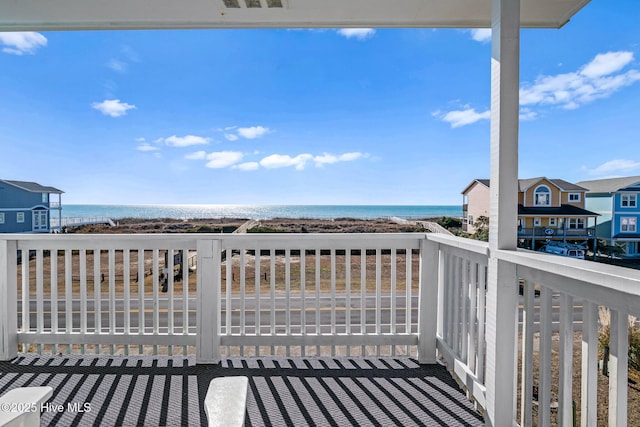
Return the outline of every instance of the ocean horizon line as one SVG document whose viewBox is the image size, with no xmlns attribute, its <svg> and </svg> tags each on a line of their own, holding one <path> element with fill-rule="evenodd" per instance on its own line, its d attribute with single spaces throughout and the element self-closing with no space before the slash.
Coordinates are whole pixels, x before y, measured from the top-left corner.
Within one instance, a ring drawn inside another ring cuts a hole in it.
<svg viewBox="0 0 640 427">
<path fill-rule="evenodd" d="M 88 218 L 95 217 L 108 217 L 113 219 L 130 218 L 152 219 L 156 218 L 192 219 L 203 218 L 241 218 L 256 219 L 289 218 L 328 219 L 335 218 L 348 218 L 369 219 L 394 217 L 407 218 L 428 218 L 445 216 L 462 217 L 462 205 L 365 205 L 361 204 L 349 205 L 317 205 L 255 204 L 251 205 L 235 204 L 62 204 L 62 216 L 67 218 L 72 217 Z"/>
</svg>

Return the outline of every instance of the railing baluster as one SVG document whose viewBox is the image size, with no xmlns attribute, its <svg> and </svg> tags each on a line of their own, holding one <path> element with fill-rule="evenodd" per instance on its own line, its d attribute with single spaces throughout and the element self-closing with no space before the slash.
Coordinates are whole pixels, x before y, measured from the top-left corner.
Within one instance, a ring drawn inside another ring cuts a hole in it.
<svg viewBox="0 0 640 427">
<path fill-rule="evenodd" d="M 159 332 L 159 250 L 154 248 L 153 253 L 153 291 L 153 334 L 158 336 Z M 158 345 L 154 343 L 153 348 L 153 354 L 156 355 L 158 354 Z"/>
<path fill-rule="evenodd" d="M 181 260 L 182 284 L 183 297 L 182 308 L 182 335 L 186 336 L 189 332 L 189 310 L 190 306 L 189 297 L 189 264 L 188 266 L 189 258 L 189 248 L 183 248 L 181 252 L 182 254 Z M 183 345 L 183 355 L 188 356 L 188 345 Z"/>
<path fill-rule="evenodd" d="M 255 334 L 259 337 L 261 334 L 261 317 L 260 290 L 261 284 L 260 253 L 260 249 L 256 249 L 255 252 L 255 318 Z M 260 346 L 256 344 L 255 348 L 255 352 L 256 356 L 260 356 Z"/>
<path fill-rule="evenodd" d="M 458 357 L 460 357 L 460 335 L 461 331 L 460 324 L 460 301 L 461 297 L 460 274 L 460 258 L 457 256 L 453 256 L 452 259 L 453 276 L 452 283 L 453 307 L 452 316 L 452 347 Z"/>
<path fill-rule="evenodd" d="M 300 280 L 301 310 L 300 317 L 301 333 L 303 336 L 307 334 L 306 327 L 306 297 L 305 293 L 306 289 L 306 253 L 305 249 L 300 249 Z M 306 346 L 302 344 L 301 349 L 301 356 L 304 357 L 306 356 Z"/>
<path fill-rule="evenodd" d="M 335 249 L 331 249 L 330 262 L 330 278 L 331 282 L 330 284 L 331 306 L 331 334 L 335 335 L 337 330 L 336 327 L 336 253 Z M 336 352 L 336 348 L 335 344 L 331 346 L 331 356 L 335 356 Z"/>
<path fill-rule="evenodd" d="M 381 250 L 376 248 L 376 255 L 375 259 L 376 263 L 375 290 L 376 294 L 376 298 L 375 325 L 375 331 L 377 335 L 381 334 L 381 320 L 382 302 L 381 279 Z M 380 357 L 380 345 L 376 345 L 376 356 Z"/>
<path fill-rule="evenodd" d="M 345 323 L 345 328 L 346 334 L 350 336 L 352 335 L 351 324 L 351 249 L 346 249 L 345 252 Z M 346 354 L 348 357 L 351 356 L 351 345 L 346 345 Z"/>
<path fill-rule="evenodd" d="M 22 249 L 22 321 L 22 330 L 26 332 L 30 332 L 30 311 L 31 313 L 30 304 L 30 279 L 29 275 L 30 255 L 30 249 Z"/>
<path fill-rule="evenodd" d="M 461 287 L 461 307 L 460 312 L 461 320 L 460 339 L 461 343 L 460 354 L 461 360 L 466 364 L 468 364 L 468 346 L 469 328 L 468 301 L 470 293 L 469 288 L 469 261 L 464 258 L 460 258 L 461 275 L 461 279 L 460 283 Z"/>
<path fill-rule="evenodd" d="M 391 253 L 391 286 L 390 309 L 391 313 L 390 326 L 390 333 L 394 336 L 397 332 L 396 324 L 396 320 L 397 292 L 397 282 L 396 278 L 397 272 L 397 250 L 392 248 Z M 396 355 L 396 349 L 395 345 L 391 345 L 391 355 L 394 356 Z"/>
<path fill-rule="evenodd" d="M 137 251 L 138 273 L 138 334 L 142 336 L 145 332 L 145 252 L 142 248 Z M 141 356 L 145 350 L 141 343 L 138 348 L 138 352 Z"/>
<path fill-rule="evenodd" d="M 245 281 L 246 275 L 245 249 L 241 247 L 240 252 L 239 266 L 240 284 L 240 336 L 246 336 L 246 285 Z M 240 355 L 244 357 L 244 344 L 240 348 Z"/>
<path fill-rule="evenodd" d="M 522 339 L 521 392 L 521 417 L 520 424 L 524 426 L 532 425 L 533 376 L 533 352 L 534 298 L 534 286 L 525 280 L 523 284 Z"/>
<path fill-rule="evenodd" d="M 167 265 L 165 267 L 167 271 L 167 275 L 165 278 L 167 285 L 168 301 L 167 324 L 167 335 L 174 335 L 175 331 L 174 324 L 174 314 L 175 310 L 174 297 L 174 249 L 172 248 L 167 250 Z M 168 345 L 168 356 L 173 356 L 173 345 Z"/>
<path fill-rule="evenodd" d="M 597 355 L 598 349 L 597 312 L 598 308 L 596 304 L 585 301 L 583 307 L 582 353 L 581 409 L 581 425 L 584 427 L 595 427 L 597 424 Z"/>
<path fill-rule="evenodd" d="M 102 309 L 101 294 L 102 277 L 101 270 L 101 252 L 98 248 L 93 250 L 94 266 L 94 332 L 97 336 L 101 334 L 102 326 L 102 322 L 101 313 Z M 100 344 L 96 344 L 96 354 L 101 354 L 101 348 Z"/>
<path fill-rule="evenodd" d="M 468 351 L 467 356 L 467 362 L 469 369 L 474 373 L 476 369 L 477 340 L 477 298 L 478 294 L 477 289 L 478 281 L 477 283 L 478 263 L 474 261 L 470 261 L 469 266 L 469 308 L 468 312 L 469 326 L 469 332 L 467 348 Z"/>
<path fill-rule="evenodd" d="M 551 289 L 545 286 L 541 286 L 540 303 L 541 307 L 540 316 L 540 329 L 539 354 L 540 366 L 539 377 L 538 424 L 543 427 L 548 427 L 550 424 L 551 383 L 551 318 L 552 314 L 551 297 Z"/>
<path fill-rule="evenodd" d="M 610 338 L 609 404 L 609 427 L 626 425 L 627 419 L 628 379 L 628 359 L 629 343 L 628 339 L 629 325 L 628 315 L 623 312 L 619 312 L 611 309 Z"/>
<path fill-rule="evenodd" d="M 80 273 L 79 271 L 80 287 L 79 291 L 80 293 L 80 333 L 87 334 L 87 258 L 87 252 L 85 248 L 79 251 L 79 265 Z M 81 354 L 86 354 L 86 344 L 82 343 L 80 347 Z M 54 261 L 52 257 L 52 262 Z"/>
<path fill-rule="evenodd" d="M 68 248 L 65 252 L 65 331 L 68 336 L 73 332 L 73 318 L 72 295 L 72 251 Z M 67 344 L 67 354 L 71 353 L 72 348 L 71 344 Z"/>
<path fill-rule="evenodd" d="M 573 315 L 574 309 L 572 296 L 562 293 L 560 296 L 560 340 L 559 363 L 559 400 L 558 425 L 562 427 L 573 427 L 573 345 L 574 341 L 573 326 Z"/>
<path fill-rule="evenodd" d="M 233 296 L 232 293 L 233 271 L 232 259 L 233 257 L 233 250 L 228 247 L 225 251 L 226 272 L 225 276 L 225 288 L 226 292 L 225 305 L 225 312 L 226 316 L 225 321 L 225 333 L 228 337 L 232 335 L 232 300 Z M 231 348 L 227 345 L 227 355 L 230 355 Z"/>
<path fill-rule="evenodd" d="M 478 314 L 478 338 L 477 336 L 478 345 L 477 366 L 476 373 L 478 380 L 482 383 L 484 383 L 485 373 L 485 323 L 486 311 L 485 313 L 486 301 L 487 269 L 486 265 L 481 265 L 478 272 L 479 276 Z"/>
<path fill-rule="evenodd" d="M 43 250 L 39 248 L 36 252 L 36 333 L 42 333 L 44 329 L 44 271 Z M 42 354 L 43 347 L 41 343 L 38 346 L 38 353 Z"/>
<path fill-rule="evenodd" d="M 291 336 L 291 279 L 290 275 L 291 263 L 291 253 L 289 247 L 285 251 L 285 311 L 285 332 L 287 336 Z M 286 355 L 288 358 L 290 355 L 290 345 L 287 344 L 285 347 Z"/>
<path fill-rule="evenodd" d="M 56 334 L 59 332 L 58 319 L 58 249 L 51 251 L 50 256 L 51 260 L 50 275 L 50 300 L 51 326 L 50 328 L 51 332 Z M 54 355 L 58 353 L 58 345 L 54 343 L 53 350 Z"/>
<path fill-rule="evenodd" d="M 406 261 L 405 270 L 405 334 L 410 334 L 412 331 L 412 320 L 411 322 L 413 302 L 412 295 L 412 250 L 408 248 L 405 251 L 405 263 Z M 411 348 L 408 344 L 406 347 L 406 354 L 410 355 Z"/>
<path fill-rule="evenodd" d="M 130 317 L 131 319 L 131 309 L 130 298 L 131 294 L 130 289 L 130 249 L 124 249 L 123 252 L 123 299 L 124 311 L 123 315 L 124 319 L 124 331 L 125 335 L 129 335 L 131 332 Z M 125 355 L 129 355 L 130 349 L 130 345 L 126 344 L 124 348 Z"/>
<path fill-rule="evenodd" d="M 360 251 L 361 270 L 360 285 L 360 326 L 361 334 L 365 335 L 368 333 L 366 323 L 366 274 L 366 259 L 367 255 L 366 253 L 366 249 L 362 248 Z M 361 345 L 361 356 L 365 356 L 366 349 L 366 345 Z"/>
<path fill-rule="evenodd" d="M 276 299 L 275 290 L 276 274 L 275 263 L 276 251 L 272 249 L 269 250 L 270 262 L 270 333 L 272 336 L 276 334 L 276 322 L 275 311 Z M 271 344 L 271 355 L 275 355 L 275 346 Z"/>
<path fill-rule="evenodd" d="M 316 335 L 321 335 L 320 309 L 320 298 L 321 276 L 321 252 L 318 248 L 315 251 L 315 306 L 316 326 L 315 331 Z M 316 356 L 320 356 L 320 346 L 316 344 Z"/>
<path fill-rule="evenodd" d="M 115 287 L 115 250 L 110 248 L 108 257 L 109 287 L 109 335 L 115 335 L 116 331 L 116 321 L 115 314 L 116 316 Z M 110 349 L 110 353 L 113 354 L 115 353 L 115 345 L 111 343 Z"/>
</svg>

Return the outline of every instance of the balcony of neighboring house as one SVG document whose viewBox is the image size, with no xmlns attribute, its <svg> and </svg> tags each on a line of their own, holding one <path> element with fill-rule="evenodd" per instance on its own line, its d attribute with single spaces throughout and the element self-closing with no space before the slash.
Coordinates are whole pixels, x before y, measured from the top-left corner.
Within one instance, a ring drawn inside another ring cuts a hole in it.
<svg viewBox="0 0 640 427">
<path fill-rule="evenodd" d="M 482 425 L 484 412 L 497 389 L 507 388 L 523 412 L 514 413 L 514 422 L 530 426 L 535 419 L 558 422 L 572 419 L 575 407 L 577 420 L 593 416 L 598 401 L 606 400 L 598 386 L 598 310 L 609 310 L 611 334 L 607 412 L 626 418 L 627 386 L 627 314 L 640 315 L 640 280 L 632 269 L 525 251 L 499 250 L 496 255 L 501 274 L 499 298 L 491 295 L 488 244 L 474 240 L 429 233 L 390 234 L 184 235 L 43 235 L 13 236 L 0 238 L 1 330 L 5 331 L 0 351 L 0 394 L 20 386 L 53 385 L 52 405 L 89 404 L 91 412 L 42 412 L 44 424 L 91 424 L 108 415 L 115 425 L 189 425 L 206 423 L 203 403 L 209 381 L 214 377 L 242 375 L 249 379 L 246 416 L 250 424 L 405 424 Z M 517 383 L 500 380 L 509 374 L 509 366 L 520 369 Z M 19 253 L 31 253 L 30 261 L 16 262 Z"/>
<path fill-rule="evenodd" d="M 570 228 L 546 227 L 541 226 L 526 228 L 518 228 L 518 238 L 539 238 L 555 240 L 556 239 L 591 239 L 595 237 L 595 227 Z"/>
</svg>

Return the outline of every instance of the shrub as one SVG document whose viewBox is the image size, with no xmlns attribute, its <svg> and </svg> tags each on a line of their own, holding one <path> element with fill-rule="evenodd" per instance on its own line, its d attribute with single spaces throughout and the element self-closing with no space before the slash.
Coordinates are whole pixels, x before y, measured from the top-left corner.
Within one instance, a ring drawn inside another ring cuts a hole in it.
<svg viewBox="0 0 640 427">
<path fill-rule="evenodd" d="M 447 229 L 456 228 L 461 228 L 462 226 L 462 222 L 460 219 L 452 217 L 443 217 L 439 219 L 438 218 L 437 222 L 439 225 Z"/>
<path fill-rule="evenodd" d="M 629 368 L 640 372 L 640 326 L 636 326 L 636 318 L 633 316 L 628 316 L 628 364 Z M 600 324 L 598 340 L 600 349 L 603 351 L 604 347 L 608 347 L 610 342 L 610 328 L 611 318 L 609 308 L 599 307 L 599 322 Z"/>
</svg>

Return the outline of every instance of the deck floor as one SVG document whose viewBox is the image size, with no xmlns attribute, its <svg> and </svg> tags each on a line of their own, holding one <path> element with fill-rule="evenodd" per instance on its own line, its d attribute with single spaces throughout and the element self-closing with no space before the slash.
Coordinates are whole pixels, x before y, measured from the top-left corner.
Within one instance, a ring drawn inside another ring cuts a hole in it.
<svg viewBox="0 0 640 427">
<path fill-rule="evenodd" d="M 206 425 L 206 416 L 202 404 L 210 380 L 219 376 L 242 375 L 249 377 L 246 424 L 250 426 L 358 425 L 403 426 L 419 425 L 448 426 L 481 426 L 484 422 L 442 365 L 419 365 L 411 358 L 293 358 L 278 357 L 246 358 L 225 358 L 220 365 L 196 365 L 194 357 L 140 356 L 42 356 L 26 354 L 8 362 L 0 362 L 0 395 L 15 387 L 49 385 L 55 389 L 50 404 L 63 406 L 62 412 L 46 411 L 42 413 L 42 425 L 81 426 L 189 426 Z M 86 403 L 90 411 L 80 412 L 76 409 Z"/>
</svg>

